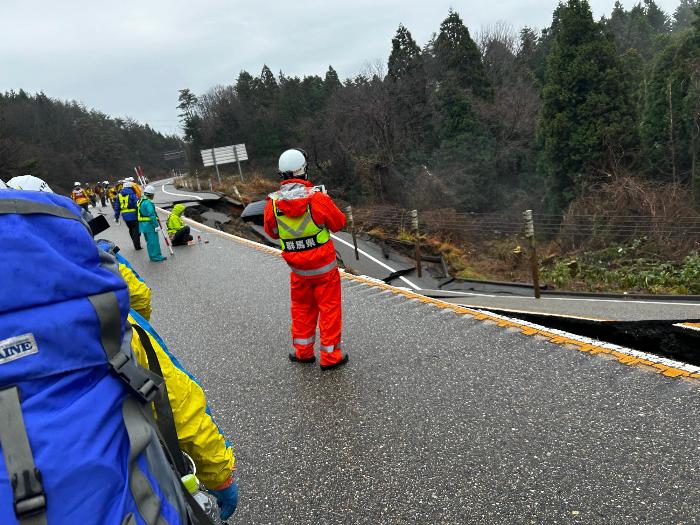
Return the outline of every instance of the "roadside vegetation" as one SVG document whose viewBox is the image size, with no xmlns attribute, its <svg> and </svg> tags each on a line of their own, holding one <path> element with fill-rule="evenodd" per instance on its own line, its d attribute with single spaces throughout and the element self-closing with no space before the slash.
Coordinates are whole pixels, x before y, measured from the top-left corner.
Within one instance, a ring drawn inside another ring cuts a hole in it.
<svg viewBox="0 0 700 525">
<path fill-rule="evenodd" d="M 697 156 L 700 146 L 700 8 L 695 0 L 681 0 L 673 13 L 666 13 L 652 0 L 625 5 L 618 1 L 610 14 L 596 21 L 586 0 L 565 0 L 554 10 L 551 25 L 541 30 L 500 24 L 472 32 L 457 11 L 450 11 L 430 41 L 417 43 L 408 28 L 400 25 L 391 41 L 391 53 L 386 64 L 372 63 L 352 78 L 341 79 L 331 65 L 323 75 L 290 76 L 263 66 L 259 77 L 242 70 L 234 83 L 197 94 L 182 88 L 179 107 L 186 141 L 194 163 L 199 148 L 245 142 L 252 160 L 247 166 L 274 179 L 276 157 L 284 148 L 302 145 L 308 151 L 314 182 L 326 185 L 334 198 L 354 206 L 365 234 L 411 244 L 413 234 L 404 227 L 405 210 L 419 209 L 425 249 L 444 256 L 456 277 L 528 281 L 526 246 L 522 238 L 520 215 L 524 209 L 533 209 L 543 277 L 551 286 L 588 290 L 697 293 L 696 257 L 700 247 L 700 168 Z"/>
</svg>

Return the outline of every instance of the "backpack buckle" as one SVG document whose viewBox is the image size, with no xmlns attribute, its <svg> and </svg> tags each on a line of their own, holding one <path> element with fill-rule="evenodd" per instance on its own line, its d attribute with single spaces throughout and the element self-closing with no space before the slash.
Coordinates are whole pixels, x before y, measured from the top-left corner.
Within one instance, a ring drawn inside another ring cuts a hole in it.
<svg viewBox="0 0 700 525">
<path fill-rule="evenodd" d="M 153 380 L 146 371 L 136 364 L 132 357 L 123 352 L 119 352 L 110 360 L 110 364 L 113 370 L 130 388 L 143 402 L 152 402 L 161 386 Z"/>
<path fill-rule="evenodd" d="M 17 474 L 14 474 L 12 478 L 13 498 L 15 515 L 20 521 L 24 518 L 34 516 L 43 513 L 46 509 L 46 499 L 41 480 L 42 476 L 38 468 L 34 468 L 33 472 L 28 470 L 22 470 L 22 482 L 21 487 Z"/>
</svg>

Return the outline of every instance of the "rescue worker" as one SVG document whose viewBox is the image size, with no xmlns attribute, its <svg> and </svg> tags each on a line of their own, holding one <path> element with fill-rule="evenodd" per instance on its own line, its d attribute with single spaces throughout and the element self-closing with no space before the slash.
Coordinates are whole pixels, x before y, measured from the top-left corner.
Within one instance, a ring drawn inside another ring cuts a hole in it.
<svg viewBox="0 0 700 525">
<path fill-rule="evenodd" d="M 142 197 L 142 189 L 140 185 L 136 182 L 135 181 L 134 177 L 128 177 L 124 180 L 132 183 L 132 186 L 136 194 L 139 199 Z"/>
<path fill-rule="evenodd" d="M 224 521 L 235 512 L 238 500 L 238 485 L 235 479 L 235 458 L 231 447 L 215 423 L 208 408 L 205 395 L 199 383 L 168 349 L 163 341 L 148 322 L 151 312 L 151 291 L 129 262 L 119 253 L 119 248 L 110 241 L 100 240 L 96 243 L 103 250 L 115 256 L 121 273 L 128 285 L 131 307 L 128 320 L 131 325 L 138 325 L 146 331 L 157 356 L 166 385 L 169 399 L 171 405 L 180 448 L 192 458 L 196 466 L 197 476 L 207 489 L 216 497 L 219 504 L 221 517 Z M 134 330 L 131 346 L 137 360 L 144 368 L 148 368 L 148 357 L 142 343 Z"/>
<path fill-rule="evenodd" d="M 151 310 L 151 291 L 127 260 L 118 254 L 118 249 L 111 241 L 99 240 L 96 244 L 101 249 L 115 257 L 119 271 L 128 286 L 131 309 L 127 318 L 130 325 L 142 328 L 157 357 L 165 384 L 174 422 L 179 448 L 190 456 L 195 463 L 197 479 L 217 498 L 221 520 L 228 519 L 236 510 L 238 502 L 238 484 L 235 478 L 236 465 L 232 448 L 214 421 L 207 404 L 204 392 L 198 381 L 188 372 L 168 349 L 158 334 L 148 322 Z M 140 366 L 149 369 L 149 362 L 147 352 L 138 329 L 131 329 L 131 349 Z M 190 523 L 186 516 L 182 516 L 183 523 Z M 112 490 L 112 487 L 101 487 L 101 490 Z"/>
<path fill-rule="evenodd" d="M 135 250 L 142 250 L 140 237 L 137 207 L 138 203 L 138 199 L 132 187 L 130 182 L 125 182 L 122 189 L 117 196 L 115 210 L 115 221 L 118 222 L 121 215 L 128 228 Z"/>
<path fill-rule="evenodd" d="M 308 182 L 306 153 L 300 149 L 289 149 L 279 157 L 279 172 L 282 178 L 280 190 L 269 195 L 264 214 L 264 229 L 273 238 L 279 238 L 283 257 L 291 269 L 291 326 L 293 350 L 289 354 L 289 360 L 302 363 L 315 362 L 314 347 L 317 324 L 320 330 L 320 365 L 322 370 L 327 370 L 346 364 L 349 355 L 341 350 L 341 286 L 335 250 L 330 234 L 345 227 L 346 217 L 337 207 L 330 197 Z"/>
<path fill-rule="evenodd" d="M 79 206 L 85 211 L 87 212 L 89 208 L 89 198 L 85 191 L 82 188 L 80 182 L 74 182 L 74 188 L 71 194 L 71 199 Z"/>
<path fill-rule="evenodd" d="M 116 208 L 117 192 L 115 186 L 111 185 L 109 185 L 106 191 L 107 197 L 114 211 L 115 210 L 116 212 Z"/>
<path fill-rule="evenodd" d="M 93 189 L 90 185 L 91 184 L 86 184 L 85 190 L 84 190 L 90 201 L 90 204 L 94 207 L 92 208 L 96 207 L 96 198 L 95 193 Z"/>
<path fill-rule="evenodd" d="M 160 246 L 159 237 L 160 227 L 156 210 L 152 200 L 155 193 L 154 187 L 150 185 L 145 188 L 143 197 L 138 201 L 137 208 L 138 215 L 139 231 L 144 234 L 146 240 L 149 257 L 152 262 L 160 262 L 168 259 L 162 256 Z"/>
<path fill-rule="evenodd" d="M 184 224 L 181 218 L 185 209 L 184 205 L 178 203 L 173 208 L 167 220 L 166 225 L 173 246 L 186 245 L 188 242 L 193 240 L 193 238 L 190 234 L 190 227 Z"/>
<path fill-rule="evenodd" d="M 98 182 L 95 187 L 95 191 L 97 195 L 98 195 L 100 199 L 101 207 L 104 207 L 106 204 L 106 195 L 108 183 L 106 180 L 102 182 Z"/>
</svg>

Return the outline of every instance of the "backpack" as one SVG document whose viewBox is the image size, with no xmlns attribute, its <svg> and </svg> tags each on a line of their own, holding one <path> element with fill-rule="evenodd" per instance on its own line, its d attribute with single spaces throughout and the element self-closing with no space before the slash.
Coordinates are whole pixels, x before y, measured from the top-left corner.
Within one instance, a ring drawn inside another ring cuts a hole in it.
<svg viewBox="0 0 700 525">
<path fill-rule="evenodd" d="M 97 248 L 86 223 L 81 218 L 80 208 L 68 199 L 51 193 L 1 190 L 0 199 L 0 417 L 0 522 L 4 525 L 76 524 L 135 525 L 172 525 L 190 522 L 181 483 L 171 466 L 158 439 L 149 402 L 158 394 L 162 378 L 138 366 L 131 351 L 131 328 L 127 321 L 129 294 L 112 256 Z"/>
</svg>

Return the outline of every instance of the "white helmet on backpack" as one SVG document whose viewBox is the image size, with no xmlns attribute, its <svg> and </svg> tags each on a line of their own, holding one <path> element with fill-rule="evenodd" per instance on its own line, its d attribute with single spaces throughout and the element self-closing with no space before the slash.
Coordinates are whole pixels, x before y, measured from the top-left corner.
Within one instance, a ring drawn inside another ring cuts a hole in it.
<svg viewBox="0 0 700 525">
<path fill-rule="evenodd" d="M 303 149 L 298 148 L 294 148 L 284 151 L 279 159 L 278 167 L 279 169 L 279 173 L 283 179 L 296 178 L 301 178 L 305 179 L 307 175 L 307 156 Z"/>
</svg>

